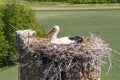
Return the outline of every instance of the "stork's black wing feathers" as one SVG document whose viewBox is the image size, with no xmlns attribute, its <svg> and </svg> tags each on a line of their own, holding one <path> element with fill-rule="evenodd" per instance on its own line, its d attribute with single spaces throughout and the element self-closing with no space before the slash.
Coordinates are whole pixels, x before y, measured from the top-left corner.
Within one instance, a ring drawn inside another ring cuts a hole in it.
<svg viewBox="0 0 120 80">
<path fill-rule="evenodd" d="M 75 36 L 73 37 L 69 37 L 70 40 L 73 40 L 79 43 L 81 43 L 83 40 L 83 38 L 79 36 Z"/>
</svg>

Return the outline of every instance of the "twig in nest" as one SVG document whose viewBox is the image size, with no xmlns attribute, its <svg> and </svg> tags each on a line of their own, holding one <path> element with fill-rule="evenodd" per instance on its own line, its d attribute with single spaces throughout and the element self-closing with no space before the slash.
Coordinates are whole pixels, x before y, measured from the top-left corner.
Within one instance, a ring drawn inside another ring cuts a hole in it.
<svg viewBox="0 0 120 80">
<path fill-rule="evenodd" d="M 112 49 L 112 51 L 120 55 L 120 52 L 116 51 L 117 50 Z"/>
<path fill-rule="evenodd" d="M 108 56 L 109 60 L 110 63 L 109 64 L 108 71 L 106 72 L 107 76 L 112 66 L 111 56 L 109 54 L 109 58 Z"/>
</svg>

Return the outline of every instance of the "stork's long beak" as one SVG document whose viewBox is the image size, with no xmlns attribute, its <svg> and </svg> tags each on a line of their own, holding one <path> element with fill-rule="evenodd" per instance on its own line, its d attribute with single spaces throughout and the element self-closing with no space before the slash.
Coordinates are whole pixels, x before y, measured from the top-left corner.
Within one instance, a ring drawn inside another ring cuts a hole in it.
<svg viewBox="0 0 120 80">
<path fill-rule="evenodd" d="M 49 35 L 55 31 L 54 27 L 53 29 L 48 32 L 47 35 L 48 36 Z"/>
</svg>

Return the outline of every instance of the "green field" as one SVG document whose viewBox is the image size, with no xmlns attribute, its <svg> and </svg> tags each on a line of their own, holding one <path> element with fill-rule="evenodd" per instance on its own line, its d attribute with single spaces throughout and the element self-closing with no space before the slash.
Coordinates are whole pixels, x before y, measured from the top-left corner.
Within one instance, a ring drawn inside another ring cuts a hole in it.
<svg viewBox="0 0 120 80">
<path fill-rule="evenodd" d="M 110 43 L 110 46 L 113 47 L 113 48 L 118 50 L 120 46 L 119 42 L 120 36 L 119 38 L 120 30 L 120 9 L 114 10 L 115 9 L 111 10 L 104 9 L 106 10 L 101 9 L 103 10 L 75 10 L 59 11 L 36 11 L 36 16 L 37 20 L 41 25 L 41 23 L 48 26 L 48 29 L 52 28 L 55 25 L 59 25 L 61 27 L 61 31 L 59 36 L 68 36 L 81 35 L 85 35 L 89 33 L 90 32 L 94 33 L 98 33 L 103 39 L 105 39 L 106 42 Z"/>
<path fill-rule="evenodd" d="M 10 66 L 8 67 L 0 68 L 0 80 L 18 80 L 18 67 L 16 66 Z"/>
<path fill-rule="evenodd" d="M 59 37 L 64 36 L 70 36 L 79 35 L 83 36 L 84 35 L 88 35 L 89 32 L 95 33 L 99 35 L 108 43 L 109 43 L 110 47 L 111 47 L 116 50 L 120 52 L 120 35 L 120 9 L 116 9 L 106 10 L 108 9 L 102 10 L 99 9 L 95 10 L 63 10 L 45 11 L 36 11 L 36 16 L 38 23 L 48 26 L 46 28 L 47 31 L 51 29 L 54 25 L 59 25 L 61 27 L 61 31 L 59 35 Z M 104 64 L 104 65 L 102 69 L 102 80 L 120 80 L 120 55 L 113 53 L 113 65 L 108 75 L 106 75 L 107 70 L 109 66 Z M 14 67 L 12 67 L 0 72 L 0 80 L 17 80 L 18 76 L 18 70 L 16 66 Z"/>
<path fill-rule="evenodd" d="M 111 47 L 116 50 L 120 51 L 120 32 L 120 9 L 116 10 L 78 10 L 56 11 L 36 11 L 36 17 L 38 20 L 38 22 L 48 26 L 48 30 L 52 28 L 55 25 L 59 25 L 61 27 L 61 31 L 59 35 L 59 37 L 64 36 L 70 36 L 79 35 L 83 36 L 84 35 L 88 35 L 89 32 L 98 34 L 99 35 L 108 43 L 109 43 L 110 47 Z M 106 75 L 107 70 L 109 66 L 104 64 L 102 71 L 102 80 L 120 80 L 119 77 L 120 79 L 120 55 L 113 53 L 113 65 L 108 75 Z"/>
</svg>

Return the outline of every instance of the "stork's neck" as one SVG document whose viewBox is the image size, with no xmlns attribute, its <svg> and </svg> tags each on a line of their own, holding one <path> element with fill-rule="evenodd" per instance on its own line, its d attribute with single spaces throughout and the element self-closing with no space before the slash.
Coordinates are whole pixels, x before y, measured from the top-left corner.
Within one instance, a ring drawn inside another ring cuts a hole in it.
<svg viewBox="0 0 120 80">
<path fill-rule="evenodd" d="M 57 34 L 58 36 L 59 30 L 58 30 L 54 32 L 51 38 L 51 40 L 53 40 L 58 39 Z"/>
</svg>

